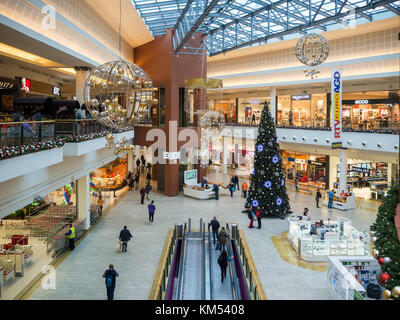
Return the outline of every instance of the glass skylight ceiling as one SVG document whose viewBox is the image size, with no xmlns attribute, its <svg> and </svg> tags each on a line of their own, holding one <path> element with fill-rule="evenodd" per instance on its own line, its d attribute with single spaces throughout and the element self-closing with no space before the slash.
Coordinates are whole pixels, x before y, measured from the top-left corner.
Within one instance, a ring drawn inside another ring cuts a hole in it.
<svg viewBox="0 0 400 320">
<path fill-rule="evenodd" d="M 229 51 L 237 48 L 244 47 L 267 41 L 274 38 L 281 39 L 285 36 L 306 31 L 326 31 L 340 24 L 348 27 L 354 20 L 358 24 L 395 16 L 400 14 L 400 1 L 355 0 L 220 0 L 200 25 L 197 31 L 203 33 L 207 51 L 211 55 Z M 178 0 L 130 0 L 154 36 L 166 34 L 166 29 L 174 27 L 188 1 Z M 197 18 L 188 11 L 184 17 L 186 26 L 189 30 Z M 206 0 L 193 0 L 191 6 L 195 6 L 198 2 Z M 212 0 L 207 0 L 209 4 Z"/>
</svg>

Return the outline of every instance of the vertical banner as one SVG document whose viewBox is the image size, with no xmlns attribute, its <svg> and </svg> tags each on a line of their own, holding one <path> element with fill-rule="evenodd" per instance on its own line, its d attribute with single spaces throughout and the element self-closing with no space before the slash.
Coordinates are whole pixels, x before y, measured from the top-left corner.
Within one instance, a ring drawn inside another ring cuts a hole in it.
<svg viewBox="0 0 400 320">
<path fill-rule="evenodd" d="M 331 112 L 331 121 L 333 137 L 332 142 L 332 148 L 342 148 L 342 86 L 343 86 L 341 70 L 337 69 L 332 69 L 331 88 L 331 100 L 332 98 L 331 107 L 332 105 Z"/>
</svg>

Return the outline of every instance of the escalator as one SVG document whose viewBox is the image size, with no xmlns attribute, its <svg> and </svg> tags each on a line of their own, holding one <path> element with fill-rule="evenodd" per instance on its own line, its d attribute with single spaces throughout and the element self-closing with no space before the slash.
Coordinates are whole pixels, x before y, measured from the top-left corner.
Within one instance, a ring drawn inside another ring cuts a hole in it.
<svg viewBox="0 0 400 320">
<path fill-rule="evenodd" d="M 228 257 L 234 257 L 228 265 L 225 281 L 221 283 L 221 270 L 217 262 L 220 254 L 220 250 L 216 250 L 210 238 L 210 232 L 205 230 L 205 226 L 200 219 L 200 231 L 191 230 L 189 218 L 188 231 L 185 226 L 182 238 L 176 247 L 171 270 L 171 275 L 169 278 L 167 292 L 165 299 L 170 300 L 236 300 L 247 299 L 248 295 L 246 285 L 243 285 L 243 274 L 240 261 L 235 250 L 235 243 L 228 238 L 227 245 L 227 251 Z"/>
</svg>

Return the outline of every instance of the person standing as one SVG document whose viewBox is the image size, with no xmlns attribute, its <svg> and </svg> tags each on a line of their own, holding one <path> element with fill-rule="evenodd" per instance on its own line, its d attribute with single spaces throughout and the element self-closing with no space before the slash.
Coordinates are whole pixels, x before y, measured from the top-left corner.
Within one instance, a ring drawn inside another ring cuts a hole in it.
<svg viewBox="0 0 400 320">
<path fill-rule="evenodd" d="M 215 216 L 214 217 L 210 222 L 208 225 L 208 229 L 211 226 L 212 231 L 213 235 L 213 243 L 215 246 L 216 240 L 218 237 L 218 233 L 220 226 L 219 222 Z"/>
<path fill-rule="evenodd" d="M 104 201 L 100 192 L 99 191 L 99 196 L 97 201 L 98 207 L 98 212 L 100 217 L 102 216 L 103 204 Z"/>
<path fill-rule="evenodd" d="M 316 198 L 315 197 L 316 203 L 316 207 L 319 208 L 319 201 L 322 196 L 320 190 L 321 189 L 317 189 Z"/>
<path fill-rule="evenodd" d="M 105 277 L 105 281 L 107 292 L 107 299 L 109 300 L 113 300 L 114 298 L 114 293 L 116 285 L 116 277 L 120 276 L 119 275 L 117 271 L 114 268 L 113 264 L 109 264 L 109 269 L 104 272 L 103 277 L 104 279 Z"/>
<path fill-rule="evenodd" d="M 248 217 L 250 221 L 248 228 L 249 226 L 249 228 L 253 228 L 255 226 L 253 226 L 255 214 L 254 213 L 254 209 L 252 205 L 248 213 Z"/>
<path fill-rule="evenodd" d="M 298 188 L 298 178 L 296 177 L 294 179 L 295 189 L 297 192 Z"/>
<path fill-rule="evenodd" d="M 328 193 L 328 208 L 332 208 L 333 201 L 334 195 L 334 190 L 332 189 L 333 190 L 329 190 Z"/>
<path fill-rule="evenodd" d="M 225 277 L 226 279 L 226 270 L 228 265 L 228 261 L 232 261 L 233 257 L 229 258 L 228 259 L 226 250 L 222 250 L 222 251 L 217 261 L 220 267 L 221 271 L 221 281 L 222 283 Z"/>
<path fill-rule="evenodd" d="M 248 187 L 247 183 L 244 181 L 242 185 L 242 193 L 244 198 L 248 197 L 247 196 L 247 193 Z"/>
<path fill-rule="evenodd" d="M 139 171 L 137 171 L 135 177 L 136 188 L 134 189 L 138 190 L 139 188 L 139 183 L 140 175 Z"/>
<path fill-rule="evenodd" d="M 215 194 L 215 199 L 218 200 L 219 200 L 219 187 L 216 183 L 215 185 L 214 183 L 212 191 L 213 190 Z"/>
<path fill-rule="evenodd" d="M 140 161 L 139 157 L 136 161 L 137 169 L 138 172 L 140 172 Z"/>
<path fill-rule="evenodd" d="M 233 192 L 235 191 L 235 187 L 233 183 L 230 183 L 229 185 L 229 189 L 231 197 L 233 197 Z"/>
<path fill-rule="evenodd" d="M 150 182 L 148 182 L 145 188 L 146 196 L 147 196 L 147 200 L 151 201 L 150 200 L 150 196 L 152 188 L 152 185 L 151 187 Z"/>
<path fill-rule="evenodd" d="M 69 229 L 67 233 L 65 233 L 66 236 L 69 241 L 69 246 L 70 250 L 74 250 L 75 246 L 74 244 L 75 242 L 75 229 L 71 223 L 69 224 L 68 225 Z"/>
<path fill-rule="evenodd" d="M 304 208 L 303 215 L 303 217 L 299 220 L 310 221 L 310 217 L 308 216 L 308 212 L 309 212 L 308 208 Z"/>
<path fill-rule="evenodd" d="M 262 218 L 261 211 L 260 207 L 258 207 L 255 214 L 257 221 L 258 225 L 257 226 L 258 229 L 261 229 L 261 220 Z"/>
<path fill-rule="evenodd" d="M 226 233 L 225 227 L 222 227 L 220 232 L 219 233 L 218 237 L 219 247 L 220 250 L 225 250 L 226 248 L 226 244 L 228 236 L 227 231 Z"/>
<path fill-rule="evenodd" d="M 140 190 L 141 202 L 141 204 L 144 204 L 144 200 L 146 192 L 146 189 L 144 185 Z"/>
<path fill-rule="evenodd" d="M 133 189 L 134 181 L 132 173 L 129 177 L 128 181 L 129 191 L 132 191 Z"/>
<path fill-rule="evenodd" d="M 151 223 L 153 222 L 155 210 L 156 208 L 154 204 L 154 200 L 152 200 L 150 204 L 148 204 L 149 220 L 150 224 Z"/>
<path fill-rule="evenodd" d="M 240 190 L 239 185 L 239 179 L 237 175 L 236 174 L 233 178 L 233 182 L 236 189 L 237 187 L 237 190 Z"/>
<path fill-rule="evenodd" d="M 144 173 L 145 169 L 146 161 L 143 154 L 141 155 L 142 169 L 142 173 Z"/>
<path fill-rule="evenodd" d="M 127 226 L 123 226 L 125 227 L 120 231 L 119 239 L 122 243 L 122 252 L 126 252 L 127 250 L 127 244 L 130 239 L 134 237 L 132 235 L 130 232 L 127 228 Z"/>
<path fill-rule="evenodd" d="M 254 113 L 252 116 L 252 124 L 255 124 L 255 119 L 256 121 L 255 115 Z"/>
</svg>

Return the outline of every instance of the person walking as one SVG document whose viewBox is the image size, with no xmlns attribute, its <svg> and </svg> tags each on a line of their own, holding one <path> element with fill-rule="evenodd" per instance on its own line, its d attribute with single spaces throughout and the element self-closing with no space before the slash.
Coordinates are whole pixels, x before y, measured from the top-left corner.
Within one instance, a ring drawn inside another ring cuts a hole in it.
<svg viewBox="0 0 400 320">
<path fill-rule="evenodd" d="M 135 177 L 136 188 L 134 189 L 138 190 L 139 189 L 139 185 L 140 175 L 139 171 L 137 171 Z"/>
<path fill-rule="evenodd" d="M 254 113 L 252 116 L 252 124 L 255 124 L 255 119 L 256 121 L 255 115 Z"/>
<path fill-rule="evenodd" d="M 294 178 L 295 189 L 297 192 L 298 188 L 298 181 L 297 177 Z"/>
<path fill-rule="evenodd" d="M 242 194 L 245 199 L 247 197 L 247 193 L 248 187 L 247 183 L 244 181 L 242 185 Z"/>
<path fill-rule="evenodd" d="M 333 190 L 329 190 L 328 193 L 328 208 L 332 208 L 333 201 L 334 195 L 334 190 L 332 189 Z"/>
<path fill-rule="evenodd" d="M 130 175 L 128 181 L 129 192 L 130 191 L 134 190 L 133 189 L 134 181 L 133 175 Z"/>
<path fill-rule="evenodd" d="M 220 267 L 221 271 L 221 280 L 222 284 L 223 282 L 226 277 L 226 272 L 228 264 L 228 262 L 232 261 L 233 257 L 229 258 L 228 258 L 226 250 L 222 250 L 222 251 L 217 261 Z"/>
<path fill-rule="evenodd" d="M 139 158 L 136 160 L 137 170 L 139 173 L 140 171 L 140 162 L 141 162 Z"/>
<path fill-rule="evenodd" d="M 214 183 L 212 191 L 213 190 L 215 194 L 215 199 L 218 200 L 219 200 L 219 187 L 216 183 L 215 185 Z"/>
<path fill-rule="evenodd" d="M 151 181 L 151 174 L 149 170 L 146 177 L 147 183 L 150 183 Z"/>
<path fill-rule="evenodd" d="M 144 185 L 140 190 L 141 202 L 141 204 L 144 204 L 144 200 L 146 192 L 146 189 Z"/>
<path fill-rule="evenodd" d="M 258 207 L 255 213 L 255 214 L 257 221 L 258 225 L 257 226 L 258 229 L 261 229 L 261 220 L 262 218 L 261 211 L 260 207 Z"/>
<path fill-rule="evenodd" d="M 70 250 L 74 250 L 75 246 L 75 229 L 71 223 L 69 223 L 68 226 L 69 228 L 67 233 L 65 233 L 66 236 L 69 242 L 69 246 Z"/>
<path fill-rule="evenodd" d="M 249 228 L 253 228 L 254 227 L 253 225 L 255 218 L 254 209 L 252 205 L 248 213 L 248 217 L 250 221 L 248 228 L 249 226 Z"/>
<path fill-rule="evenodd" d="M 156 208 L 154 204 L 154 200 L 152 200 L 150 204 L 148 204 L 149 221 L 151 223 L 153 222 L 155 210 Z"/>
<path fill-rule="evenodd" d="M 134 237 L 132 235 L 130 232 L 127 228 L 127 226 L 123 226 L 125 227 L 120 231 L 119 239 L 122 243 L 122 252 L 126 252 L 127 250 L 127 244 L 130 239 Z"/>
<path fill-rule="evenodd" d="M 150 200 L 150 196 L 152 188 L 152 185 L 151 187 L 150 182 L 148 182 L 145 188 L 146 196 L 147 196 L 147 200 L 151 201 Z"/>
<path fill-rule="evenodd" d="M 239 185 L 239 179 L 237 175 L 236 174 L 233 178 L 233 182 L 236 189 L 237 187 L 237 190 L 240 190 Z"/>
<path fill-rule="evenodd" d="M 144 173 L 145 169 L 146 161 L 143 154 L 141 155 L 142 169 L 142 173 Z"/>
<path fill-rule="evenodd" d="M 97 201 L 98 207 L 98 211 L 100 218 L 102 215 L 103 207 L 103 203 L 104 201 L 100 192 L 99 191 L 99 196 Z"/>
<path fill-rule="evenodd" d="M 227 231 L 226 233 L 225 227 L 222 227 L 221 230 L 218 235 L 219 249 L 221 250 L 225 250 L 226 248 L 226 244 L 228 236 Z"/>
<path fill-rule="evenodd" d="M 233 197 L 233 192 L 235 191 L 235 187 L 233 183 L 230 183 L 229 185 L 229 189 L 231 197 Z"/>
<path fill-rule="evenodd" d="M 316 207 L 319 208 L 319 201 L 322 196 L 320 190 L 321 189 L 317 189 L 316 197 L 315 199 L 316 203 Z"/>
<path fill-rule="evenodd" d="M 118 272 L 114 269 L 114 265 L 112 264 L 110 264 L 108 270 L 105 271 L 103 275 L 103 278 L 105 278 L 105 282 L 107 291 L 107 299 L 109 300 L 113 300 L 114 298 L 114 293 L 116 285 L 116 277 L 120 276 L 119 275 Z"/>
<path fill-rule="evenodd" d="M 217 238 L 218 240 L 218 233 L 220 226 L 219 222 L 215 216 L 214 217 L 210 222 L 208 225 L 208 227 L 209 229 L 211 225 L 211 227 L 213 235 L 213 243 L 215 246 L 216 240 Z"/>
</svg>

